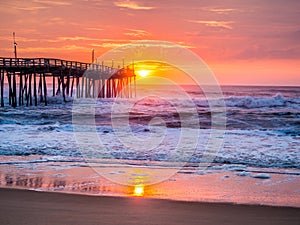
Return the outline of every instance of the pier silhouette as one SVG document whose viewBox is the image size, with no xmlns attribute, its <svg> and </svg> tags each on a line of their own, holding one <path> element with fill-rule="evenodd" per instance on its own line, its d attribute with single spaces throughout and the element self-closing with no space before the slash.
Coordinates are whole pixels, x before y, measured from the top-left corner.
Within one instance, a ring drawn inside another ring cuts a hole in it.
<svg viewBox="0 0 300 225">
<path fill-rule="evenodd" d="M 102 62 L 101 64 L 95 63 L 87 63 L 50 58 L 8 58 L 0 57 L 0 85 L 1 107 L 4 107 L 4 91 L 5 87 L 4 82 L 6 75 L 8 86 L 8 101 L 10 106 L 15 107 L 24 105 L 29 106 L 36 105 L 41 102 L 47 105 L 47 98 L 48 94 L 47 87 L 47 82 L 52 79 L 52 96 L 62 96 L 65 102 L 67 96 L 73 97 L 74 89 L 77 98 L 113 98 L 118 97 L 129 98 L 135 96 L 136 92 L 136 76 L 134 72 L 134 66 L 130 66 L 114 68 L 111 66 L 107 66 Z"/>
</svg>

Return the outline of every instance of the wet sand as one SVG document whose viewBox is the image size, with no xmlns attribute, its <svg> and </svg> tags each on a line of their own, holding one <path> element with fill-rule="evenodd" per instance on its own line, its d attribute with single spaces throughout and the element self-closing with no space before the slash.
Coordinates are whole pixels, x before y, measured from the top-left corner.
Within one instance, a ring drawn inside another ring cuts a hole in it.
<svg viewBox="0 0 300 225">
<path fill-rule="evenodd" d="M 300 208 L 278 207 L 225 204 L 176 201 L 152 199 L 139 197 L 102 197 L 68 194 L 30 191 L 26 190 L 4 189 L 0 189 L 0 224 L 11 225 L 48 225 L 52 224 L 77 225 L 98 225 L 107 224 L 115 225 L 119 224 L 126 225 L 159 225 L 157 224 L 172 225 L 183 224 L 185 225 L 204 224 L 208 225 L 213 224 L 219 225 L 234 224 L 250 225 L 255 224 L 267 224 L 298 225 L 300 220 Z"/>
</svg>

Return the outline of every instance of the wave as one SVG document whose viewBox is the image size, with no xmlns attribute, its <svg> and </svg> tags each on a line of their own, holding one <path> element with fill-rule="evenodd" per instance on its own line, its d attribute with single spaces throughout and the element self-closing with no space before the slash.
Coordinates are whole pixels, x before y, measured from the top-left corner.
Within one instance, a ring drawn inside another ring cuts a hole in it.
<svg viewBox="0 0 300 225">
<path fill-rule="evenodd" d="M 209 108 L 210 105 L 218 107 L 218 106 L 222 106 L 222 102 L 219 100 L 224 101 L 226 107 L 231 108 L 253 109 L 270 108 L 281 108 L 285 107 L 291 109 L 295 109 L 300 110 L 300 98 L 294 97 L 286 97 L 280 93 L 275 94 L 277 95 L 271 96 L 258 97 L 252 96 L 232 96 L 226 97 L 219 99 L 206 99 L 204 96 L 200 98 L 194 98 L 193 101 L 194 105 L 198 108 Z M 173 106 L 180 106 L 181 108 L 185 108 L 192 107 L 191 102 L 187 102 L 186 99 L 168 99 L 172 102 L 174 102 Z"/>
<path fill-rule="evenodd" d="M 280 134 L 276 131 L 248 130 L 227 130 L 222 149 L 215 156 L 214 162 L 225 164 L 241 164 L 249 166 L 264 167 L 287 168 L 300 168 L 299 161 L 298 147 L 299 143 L 298 139 L 291 135 Z M 56 124 L 39 126 L 33 125 L 2 125 L 0 149 L 0 155 L 13 156 L 25 156 L 32 155 L 64 157 L 82 157 L 85 152 L 82 152 L 77 145 L 71 125 L 64 125 L 57 123 Z M 122 159 L 154 161 L 159 161 L 163 162 L 171 160 L 181 162 L 186 159 L 182 155 L 175 152 L 178 141 L 181 135 L 181 130 L 176 128 L 167 128 L 166 135 L 163 140 L 156 148 L 142 151 L 135 151 L 118 140 L 118 137 L 110 126 L 97 127 L 97 132 L 103 145 L 102 152 L 108 152 L 112 159 Z M 190 162 L 196 163 L 201 161 L 206 146 L 206 142 L 211 134 L 209 130 L 202 129 L 200 135 L 198 146 L 194 153 L 191 153 Z M 151 134 L 160 135 L 146 126 L 132 126 L 133 135 L 139 138 L 146 138 Z M 86 149 L 97 152 L 99 149 L 87 143 Z M 194 143 L 193 135 L 185 138 L 187 142 Z M 98 158 L 97 154 L 93 154 L 93 157 Z"/>
<path fill-rule="evenodd" d="M 284 107 L 288 106 L 289 107 L 293 107 L 300 108 L 300 98 L 285 98 L 282 94 L 278 93 L 274 96 L 270 97 L 254 97 L 250 96 L 236 97 L 229 97 L 224 99 L 227 107 L 239 107 L 252 109 L 255 108 L 261 108 L 268 107 L 266 108 L 275 107 Z"/>
</svg>

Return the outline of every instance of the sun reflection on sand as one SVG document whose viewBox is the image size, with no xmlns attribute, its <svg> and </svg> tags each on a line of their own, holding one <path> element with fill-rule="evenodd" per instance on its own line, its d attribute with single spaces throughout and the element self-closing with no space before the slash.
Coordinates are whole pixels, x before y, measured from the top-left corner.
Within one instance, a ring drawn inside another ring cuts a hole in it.
<svg viewBox="0 0 300 225">
<path fill-rule="evenodd" d="M 140 170 L 136 170 L 132 171 L 131 176 L 131 184 L 128 190 L 128 194 L 135 197 L 144 197 L 149 196 L 149 185 L 147 185 L 149 177 L 149 174 L 145 171 L 141 169 Z"/>
</svg>

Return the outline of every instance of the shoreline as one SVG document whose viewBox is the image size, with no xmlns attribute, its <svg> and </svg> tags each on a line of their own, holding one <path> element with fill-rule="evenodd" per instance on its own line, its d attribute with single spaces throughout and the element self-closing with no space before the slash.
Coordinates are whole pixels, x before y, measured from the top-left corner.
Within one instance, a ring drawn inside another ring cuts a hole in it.
<svg viewBox="0 0 300 225">
<path fill-rule="evenodd" d="M 252 224 L 256 223 L 261 224 L 290 224 L 288 225 L 298 224 L 300 217 L 300 212 L 299 208 L 273 206 L 243 205 L 239 204 L 221 203 L 188 202 L 184 201 L 155 199 L 139 197 L 125 197 L 95 196 L 79 195 L 50 192 L 39 192 L 35 191 L 0 188 L 0 224 L 29 224 L 33 225 L 56 224 L 70 224 L 74 225 L 85 224 L 122 224 L 126 225 L 139 224 L 151 225 L 152 224 L 188 224 L 190 225 L 202 223 L 208 224 Z"/>
</svg>

